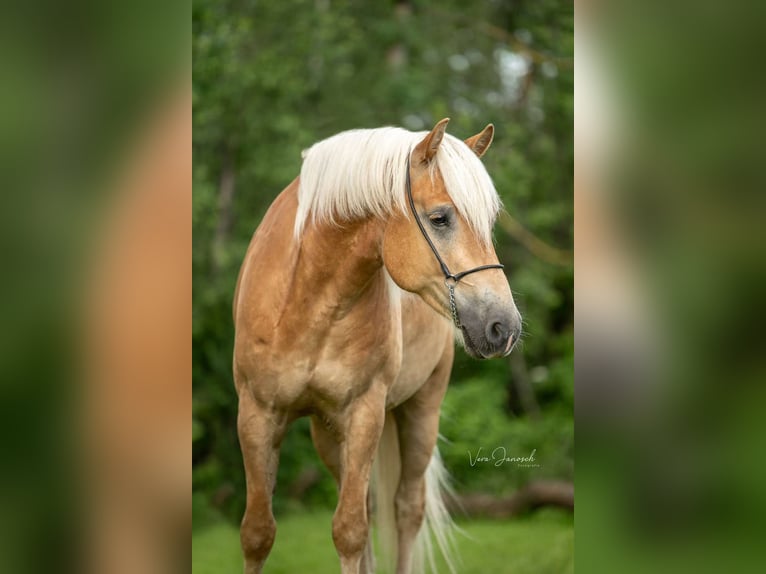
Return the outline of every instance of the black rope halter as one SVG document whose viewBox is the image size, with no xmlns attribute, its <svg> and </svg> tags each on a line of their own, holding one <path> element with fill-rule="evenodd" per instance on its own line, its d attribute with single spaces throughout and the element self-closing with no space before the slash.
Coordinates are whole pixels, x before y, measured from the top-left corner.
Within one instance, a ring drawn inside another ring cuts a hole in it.
<svg viewBox="0 0 766 574">
<path fill-rule="evenodd" d="M 445 277 L 445 284 L 449 292 L 449 301 L 454 324 L 458 329 L 462 328 L 459 318 L 455 301 L 454 291 L 456 286 L 461 279 L 470 274 L 489 269 L 502 269 L 505 267 L 501 264 L 491 264 L 479 266 L 456 274 L 451 273 L 447 265 L 441 256 L 426 230 L 416 210 L 412 193 L 410 171 L 410 155 L 408 154 L 407 159 L 406 182 L 406 190 L 410 207 L 416 222 L 423 236 L 426 240 L 430 248 L 437 260 Z"/>
</svg>

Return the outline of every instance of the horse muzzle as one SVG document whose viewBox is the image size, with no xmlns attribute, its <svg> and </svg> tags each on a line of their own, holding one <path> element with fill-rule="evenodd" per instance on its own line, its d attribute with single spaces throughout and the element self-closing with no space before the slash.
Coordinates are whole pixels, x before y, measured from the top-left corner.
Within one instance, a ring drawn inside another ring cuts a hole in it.
<svg viewBox="0 0 766 574">
<path fill-rule="evenodd" d="M 511 353 L 521 334 L 521 317 L 515 307 L 510 310 L 488 308 L 485 313 L 481 313 L 481 309 L 474 311 L 472 305 L 460 310 L 461 322 L 461 329 L 468 354 L 475 358 L 486 359 L 506 356 Z"/>
</svg>

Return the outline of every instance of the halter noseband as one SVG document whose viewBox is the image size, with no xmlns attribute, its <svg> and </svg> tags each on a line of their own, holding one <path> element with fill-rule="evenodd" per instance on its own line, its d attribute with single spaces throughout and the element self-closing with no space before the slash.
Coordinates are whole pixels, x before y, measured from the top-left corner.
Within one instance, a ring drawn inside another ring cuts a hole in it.
<svg viewBox="0 0 766 574">
<path fill-rule="evenodd" d="M 484 270 L 497 268 L 502 269 L 505 267 L 501 264 L 491 264 L 479 266 L 456 274 L 451 273 L 447 265 L 439 253 L 427 232 L 416 210 L 412 193 L 410 171 L 410 154 L 407 158 L 406 181 L 406 190 L 410 207 L 416 222 L 422 234 L 437 260 L 445 277 L 445 284 L 449 292 L 449 301 L 454 324 L 458 329 L 462 328 L 459 318 L 455 301 L 454 289 L 457 284 L 462 278 L 470 274 Z"/>
</svg>

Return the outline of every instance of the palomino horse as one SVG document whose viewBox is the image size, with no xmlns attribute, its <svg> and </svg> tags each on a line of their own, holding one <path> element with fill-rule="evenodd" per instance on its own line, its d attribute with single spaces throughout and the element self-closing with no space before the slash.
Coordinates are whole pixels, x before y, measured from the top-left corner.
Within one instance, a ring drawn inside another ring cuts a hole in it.
<svg viewBox="0 0 766 574">
<path fill-rule="evenodd" d="M 299 416 L 311 416 L 312 437 L 318 453 L 339 484 L 339 499 L 332 523 L 332 536 L 344 574 L 366 573 L 375 570 L 369 535 L 369 482 L 377 451 L 381 492 L 388 492 L 393 546 L 386 557 L 396 561 L 396 573 L 407 574 L 423 563 L 412 558 L 422 544 L 430 554 L 430 536 L 417 536 L 425 519 L 441 547 L 449 542 L 444 530 L 449 524 L 438 479 L 445 476 L 436 447 L 440 408 L 452 367 L 455 336 L 474 358 L 507 356 L 520 335 L 521 320 L 492 244 L 491 231 L 499 206 L 498 196 L 480 158 L 493 140 L 492 124 L 464 142 L 444 133 L 448 119 L 441 120 L 430 132 L 414 133 L 398 128 L 347 131 L 318 143 L 305 152 L 301 174 L 275 199 L 253 237 L 242 266 L 234 299 L 235 342 L 234 376 L 239 398 L 238 429 L 247 478 L 247 506 L 240 530 L 246 574 L 260 573 L 274 541 L 277 527 L 271 509 L 280 445 L 288 424 Z"/>
</svg>

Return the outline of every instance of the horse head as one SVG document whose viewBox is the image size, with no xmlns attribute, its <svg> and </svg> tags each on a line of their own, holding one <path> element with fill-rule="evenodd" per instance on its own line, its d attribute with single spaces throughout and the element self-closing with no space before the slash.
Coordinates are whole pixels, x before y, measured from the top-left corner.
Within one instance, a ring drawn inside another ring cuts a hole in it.
<svg viewBox="0 0 766 574">
<path fill-rule="evenodd" d="M 449 119 L 443 119 L 415 145 L 410 154 L 406 189 L 409 211 L 392 215 L 386 225 L 383 241 L 383 260 L 388 272 L 396 284 L 404 290 L 418 294 L 432 308 L 455 324 L 458 335 L 468 353 L 475 358 L 492 358 L 509 354 L 521 334 L 521 316 L 517 309 L 506 277 L 498 260 L 491 238 L 491 229 L 499 207 L 499 198 L 480 159 L 492 143 L 494 129 L 491 124 L 479 133 L 463 142 L 444 133 Z"/>
</svg>

